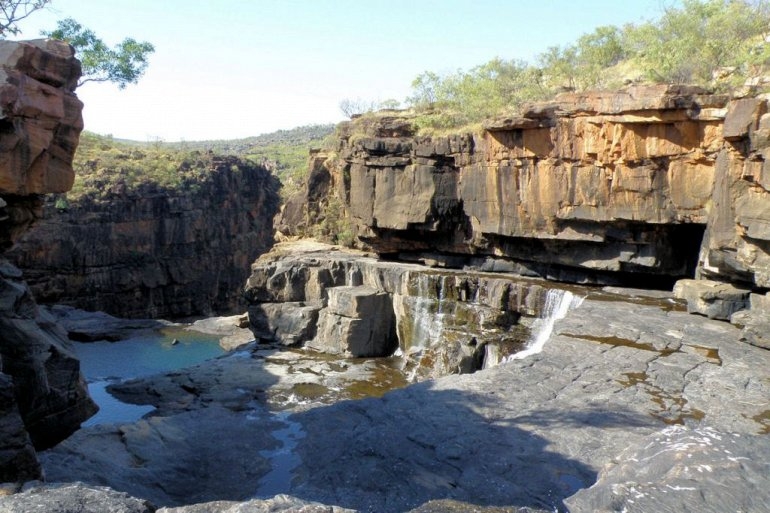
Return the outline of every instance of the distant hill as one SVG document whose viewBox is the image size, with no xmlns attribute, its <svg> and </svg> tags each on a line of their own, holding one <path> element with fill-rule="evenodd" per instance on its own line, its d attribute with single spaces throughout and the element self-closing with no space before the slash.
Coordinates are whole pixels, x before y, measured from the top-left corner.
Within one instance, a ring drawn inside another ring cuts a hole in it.
<svg viewBox="0 0 770 513">
<path fill-rule="evenodd" d="M 307 161 L 310 149 L 319 147 L 325 138 L 334 132 L 334 124 L 304 126 L 237 140 L 186 141 L 169 143 L 161 141 L 135 141 L 115 138 L 86 131 L 82 133 L 73 165 L 76 172 L 76 180 L 72 190 L 66 197 L 74 199 L 87 195 L 97 198 L 104 191 L 119 183 L 131 189 L 148 184 L 153 184 L 165 187 L 188 187 L 194 185 L 196 176 L 211 169 L 211 160 L 217 156 L 234 156 L 253 164 L 262 165 L 272 171 L 283 184 L 282 195 L 289 195 L 298 188 L 307 170 Z"/>
</svg>

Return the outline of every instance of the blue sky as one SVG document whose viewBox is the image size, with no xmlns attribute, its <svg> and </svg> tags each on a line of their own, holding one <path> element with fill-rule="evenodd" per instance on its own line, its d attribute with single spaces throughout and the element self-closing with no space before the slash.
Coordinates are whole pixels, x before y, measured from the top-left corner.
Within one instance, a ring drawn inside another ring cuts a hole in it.
<svg viewBox="0 0 770 513">
<path fill-rule="evenodd" d="M 672 0 L 550 0 L 529 1 L 494 0 L 53 0 L 48 9 L 34 14 L 20 25 L 22 38 L 37 38 L 42 29 L 54 29 L 56 20 L 71 16 L 112 46 L 127 36 L 153 43 L 157 47 L 143 80 L 122 90 L 105 83 L 87 83 L 76 92 L 85 104 L 84 115 L 87 130 L 122 138 L 167 141 L 240 138 L 307 124 L 335 122 L 344 119 L 338 104 L 345 98 L 378 101 L 393 98 L 402 101 L 410 92 L 410 82 L 423 71 L 447 72 L 474 67 L 495 57 L 532 60 L 549 46 L 565 45 L 601 25 L 621 25 L 655 19 Z"/>
</svg>

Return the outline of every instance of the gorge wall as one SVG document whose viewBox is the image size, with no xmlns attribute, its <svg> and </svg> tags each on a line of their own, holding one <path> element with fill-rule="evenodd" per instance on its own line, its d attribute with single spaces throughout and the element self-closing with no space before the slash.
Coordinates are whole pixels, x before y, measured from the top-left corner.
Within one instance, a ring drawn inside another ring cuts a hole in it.
<svg viewBox="0 0 770 513">
<path fill-rule="evenodd" d="M 82 104 L 73 93 L 81 72 L 72 47 L 61 42 L 42 40 L 29 42 L 0 41 L 0 473 L 0 482 L 21 481 L 42 477 L 35 450 L 50 447 L 73 433 L 83 421 L 95 413 L 96 407 L 89 397 L 79 369 L 79 362 L 72 352 L 65 332 L 46 314 L 39 310 L 19 270 L 8 261 L 6 251 L 39 214 L 42 194 L 67 191 L 73 184 L 72 161 L 82 127 Z"/>
<path fill-rule="evenodd" d="M 242 306 L 241 293 L 251 262 L 273 244 L 271 220 L 277 211 L 279 182 L 268 170 L 233 157 L 209 157 L 208 168 L 194 184 L 170 189 L 147 183 L 133 190 L 118 186 L 101 192 L 100 197 L 71 201 L 67 209 L 57 209 L 53 199 L 45 206 L 41 220 L 21 238 L 10 255 L 22 270 L 39 302 L 71 305 L 85 310 L 104 311 L 123 317 L 166 318 L 232 312 Z"/>
<path fill-rule="evenodd" d="M 702 284 L 713 281 L 737 287 L 737 310 L 749 304 L 765 312 L 765 292 L 770 284 L 770 181 L 765 158 L 770 150 L 770 122 L 766 97 L 731 99 L 690 86 L 632 86 L 616 92 L 564 93 L 552 102 L 525 106 L 521 116 L 488 121 L 481 133 L 426 137 L 415 135 L 415 117 L 409 114 L 385 113 L 363 116 L 340 126 L 336 150 L 315 156 L 307 191 L 289 201 L 276 225 L 281 235 L 297 234 L 304 224 L 327 220 L 331 206 L 339 205 L 356 238 L 385 258 L 423 262 L 430 265 L 510 272 L 570 282 L 637 286 L 670 289 L 678 279 L 697 277 L 704 283 L 684 286 L 683 296 L 708 302 L 714 300 L 713 287 L 703 291 Z"/>
</svg>

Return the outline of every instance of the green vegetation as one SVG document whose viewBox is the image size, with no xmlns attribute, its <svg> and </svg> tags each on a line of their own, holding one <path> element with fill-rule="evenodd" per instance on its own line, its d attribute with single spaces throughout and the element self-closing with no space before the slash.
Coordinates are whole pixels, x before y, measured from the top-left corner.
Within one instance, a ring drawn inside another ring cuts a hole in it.
<svg viewBox="0 0 770 513">
<path fill-rule="evenodd" d="M 195 189 L 200 181 L 213 167 L 216 160 L 228 155 L 236 156 L 247 161 L 270 169 L 284 185 L 283 189 L 297 190 L 307 171 L 308 148 L 322 144 L 322 139 L 333 132 L 333 125 L 316 125 L 281 131 L 241 140 L 167 143 L 158 140 L 145 142 L 119 140 L 85 131 L 81 134 L 73 165 L 76 175 L 75 184 L 66 197 L 70 200 L 77 200 L 86 197 L 96 199 L 118 191 L 128 193 L 135 191 L 146 191 L 152 188 L 170 188 Z"/>
<path fill-rule="evenodd" d="M 124 88 L 129 84 L 136 83 L 144 73 L 148 65 L 148 56 L 154 52 L 153 44 L 146 42 L 139 42 L 131 38 L 126 38 L 114 48 L 110 48 L 89 29 L 84 27 L 71 18 L 58 21 L 56 30 L 42 32 L 43 36 L 68 42 L 75 48 L 77 56 L 82 63 L 83 77 L 78 85 L 91 81 L 103 82 L 108 81 L 117 84 L 120 89 Z M 19 33 L 17 23 L 49 4 L 52 0 L 0 0 L 0 38 Z"/>
<path fill-rule="evenodd" d="M 264 165 L 273 171 L 283 185 L 281 194 L 285 197 L 299 190 L 307 173 L 309 149 L 321 147 L 325 139 L 334 133 L 334 124 L 326 125 L 311 125 L 299 127 L 289 130 L 283 130 L 244 139 L 171 143 L 169 147 L 184 150 L 212 151 L 217 154 L 234 155 L 244 158 L 254 163 Z"/>
<path fill-rule="evenodd" d="M 681 8 L 667 8 L 657 21 L 619 27 L 608 26 L 600 27 L 568 46 L 549 48 L 538 57 L 536 64 L 515 60 L 494 59 L 470 70 L 441 75 L 428 71 L 416 77 L 412 84 L 413 93 L 407 103 L 419 113 L 416 122 L 423 133 L 478 124 L 488 117 L 513 114 L 527 101 L 546 100 L 565 90 L 609 89 L 636 82 L 687 83 L 725 91 L 750 81 L 758 82 L 770 63 L 770 3 L 766 0 L 683 0 Z"/>
<path fill-rule="evenodd" d="M 108 81 L 117 84 L 119 88 L 123 89 L 129 84 L 135 84 L 144 73 L 148 65 L 148 56 L 154 52 L 154 46 L 147 42 L 139 42 L 131 38 L 126 38 L 114 48 L 110 48 L 89 29 L 85 28 L 72 18 L 58 21 L 56 30 L 42 33 L 46 37 L 68 42 L 75 48 L 82 65 L 83 76 L 78 85 L 91 81 L 102 82 Z"/>
<path fill-rule="evenodd" d="M 110 136 L 103 136 L 88 132 L 83 132 L 80 137 L 80 141 L 73 164 L 76 175 L 74 186 L 67 196 L 71 201 L 84 198 L 97 199 L 111 193 L 120 192 L 128 193 L 149 187 L 194 188 L 201 175 L 211 168 L 213 163 L 213 155 L 197 151 L 182 151 L 169 148 L 117 141 Z"/>
<path fill-rule="evenodd" d="M 52 0 L 0 0 L 0 38 L 5 38 L 8 34 L 15 35 L 19 33 L 17 23 L 48 4 Z"/>
</svg>

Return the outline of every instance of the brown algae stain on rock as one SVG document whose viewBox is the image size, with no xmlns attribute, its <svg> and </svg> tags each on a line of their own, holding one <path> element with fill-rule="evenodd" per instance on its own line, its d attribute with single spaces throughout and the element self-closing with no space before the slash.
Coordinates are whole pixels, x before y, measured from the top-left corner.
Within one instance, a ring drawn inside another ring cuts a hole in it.
<svg viewBox="0 0 770 513">
<path fill-rule="evenodd" d="M 714 363 L 720 366 L 722 365 L 722 360 L 719 354 L 719 350 L 716 348 L 707 347 L 698 345 L 690 344 L 686 344 L 681 347 L 686 351 L 689 347 L 697 354 L 705 357 L 712 363 Z"/>
<path fill-rule="evenodd" d="M 750 418 L 762 426 L 759 432 L 761 434 L 770 434 L 770 410 L 766 410 Z"/>
<path fill-rule="evenodd" d="M 668 348 L 658 349 L 651 344 L 644 343 L 637 341 L 614 336 L 605 336 L 607 337 L 580 334 L 562 333 L 562 335 L 572 338 L 584 340 L 617 347 L 625 347 L 658 353 L 662 356 L 667 356 L 674 353 L 679 352 L 679 349 L 670 349 Z"/>
</svg>

